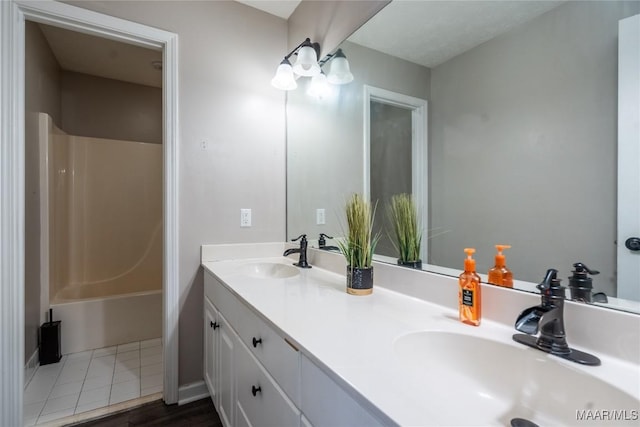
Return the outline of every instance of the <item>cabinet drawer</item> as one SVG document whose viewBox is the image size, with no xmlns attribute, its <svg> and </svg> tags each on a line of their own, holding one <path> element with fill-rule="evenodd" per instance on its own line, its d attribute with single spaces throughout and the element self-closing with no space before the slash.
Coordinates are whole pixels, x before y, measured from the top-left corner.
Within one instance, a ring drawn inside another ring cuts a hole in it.
<svg viewBox="0 0 640 427">
<path fill-rule="evenodd" d="M 384 426 L 381 422 L 366 410 L 341 387 L 337 384 L 318 367 L 303 355 L 301 359 L 301 409 L 304 415 L 314 427 L 371 427 Z"/>
<path fill-rule="evenodd" d="M 236 359 L 236 417 L 238 426 L 271 427 L 300 427 L 300 412 L 268 373 L 259 363 L 244 344 L 240 343 L 237 346 Z"/>
<path fill-rule="evenodd" d="M 204 291 L 205 295 L 228 321 L 234 326 L 237 321 L 237 306 L 242 305 L 233 294 L 209 272 L 205 270 L 204 279 Z"/>
<path fill-rule="evenodd" d="M 299 382 L 300 363 L 299 352 L 288 343 L 267 324 L 244 304 L 238 304 L 238 314 L 237 331 L 239 336 L 251 352 L 264 366 L 296 405 L 299 405 Z"/>
</svg>

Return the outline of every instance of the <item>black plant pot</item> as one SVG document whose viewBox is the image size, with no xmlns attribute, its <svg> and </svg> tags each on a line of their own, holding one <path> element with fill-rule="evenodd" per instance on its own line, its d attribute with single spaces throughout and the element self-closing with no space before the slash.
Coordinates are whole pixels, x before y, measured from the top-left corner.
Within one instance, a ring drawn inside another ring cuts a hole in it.
<svg viewBox="0 0 640 427">
<path fill-rule="evenodd" d="M 397 264 L 401 266 L 416 269 L 422 269 L 422 262 L 421 260 L 411 261 L 403 261 L 399 259 L 398 258 Z"/>
<path fill-rule="evenodd" d="M 373 267 L 362 268 L 347 266 L 347 293 L 354 295 L 367 295 L 372 293 L 373 281 Z"/>
</svg>

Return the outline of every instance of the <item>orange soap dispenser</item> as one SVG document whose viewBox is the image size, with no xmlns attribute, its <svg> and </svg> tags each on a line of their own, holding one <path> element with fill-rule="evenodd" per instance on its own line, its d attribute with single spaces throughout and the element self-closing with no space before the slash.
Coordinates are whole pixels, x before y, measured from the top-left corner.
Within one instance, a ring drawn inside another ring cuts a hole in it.
<svg viewBox="0 0 640 427">
<path fill-rule="evenodd" d="M 495 257 L 495 266 L 488 271 L 488 283 L 504 287 L 513 288 L 513 274 L 506 266 L 506 259 L 502 251 L 511 247 L 510 245 L 495 245 L 498 252 Z"/>
<path fill-rule="evenodd" d="M 459 277 L 459 319 L 463 323 L 479 327 L 481 318 L 481 291 L 480 278 L 475 270 L 476 264 L 472 256 L 475 252 L 475 248 L 465 248 L 464 250 L 467 255 L 464 263 L 465 271 Z"/>
</svg>

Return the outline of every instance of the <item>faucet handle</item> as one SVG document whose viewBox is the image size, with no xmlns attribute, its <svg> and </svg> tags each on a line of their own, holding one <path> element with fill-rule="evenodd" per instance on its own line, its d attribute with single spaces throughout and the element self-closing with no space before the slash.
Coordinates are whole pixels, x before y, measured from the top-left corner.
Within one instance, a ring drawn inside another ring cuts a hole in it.
<svg viewBox="0 0 640 427">
<path fill-rule="evenodd" d="M 575 262 L 573 266 L 575 270 L 573 271 L 572 272 L 576 278 L 585 278 L 587 277 L 587 273 L 592 275 L 596 275 L 599 274 L 599 271 L 589 269 L 585 264 L 580 262 Z"/>
<path fill-rule="evenodd" d="M 563 301 L 565 297 L 565 287 L 561 285 L 561 279 L 556 278 L 558 271 L 555 269 L 548 269 L 546 275 L 542 282 L 536 288 L 540 290 L 542 299 L 543 305 L 550 304 L 556 304 L 554 301 L 562 300 Z"/>
<path fill-rule="evenodd" d="M 322 248 L 326 245 L 326 241 L 325 238 L 332 239 L 334 238 L 324 233 L 320 233 L 319 237 L 318 242 L 319 247 Z"/>
<path fill-rule="evenodd" d="M 306 234 L 303 234 L 299 236 L 298 237 L 291 240 L 293 242 L 297 241 L 301 239 L 302 239 L 301 242 L 307 241 L 306 240 Z"/>
<path fill-rule="evenodd" d="M 558 285 L 560 281 L 557 281 L 557 275 L 558 271 L 557 270 L 552 268 L 553 269 L 548 269 L 542 282 L 535 287 L 541 291 L 541 293 L 545 293 L 545 291 L 548 291 L 553 286 L 553 282 L 556 281 Z"/>
</svg>

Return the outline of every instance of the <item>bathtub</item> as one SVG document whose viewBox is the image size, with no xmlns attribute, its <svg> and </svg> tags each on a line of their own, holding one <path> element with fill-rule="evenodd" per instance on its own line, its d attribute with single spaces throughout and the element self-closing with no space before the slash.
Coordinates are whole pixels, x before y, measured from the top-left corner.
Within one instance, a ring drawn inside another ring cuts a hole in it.
<svg viewBox="0 0 640 427">
<path fill-rule="evenodd" d="M 131 342 L 161 337 L 162 333 L 162 291 L 150 289 L 143 284 L 136 287 L 123 280 L 115 283 L 106 282 L 100 284 L 68 286 L 57 293 L 50 306 L 53 310 L 54 320 L 61 320 L 61 354 L 73 353 Z"/>
</svg>

